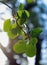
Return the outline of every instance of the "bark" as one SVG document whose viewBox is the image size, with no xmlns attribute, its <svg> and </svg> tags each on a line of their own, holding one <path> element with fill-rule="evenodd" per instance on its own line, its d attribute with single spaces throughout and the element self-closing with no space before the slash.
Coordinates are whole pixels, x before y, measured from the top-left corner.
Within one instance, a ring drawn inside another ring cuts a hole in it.
<svg viewBox="0 0 47 65">
<path fill-rule="evenodd" d="M 18 65 L 16 62 L 16 61 L 13 57 L 15 54 L 13 50 L 12 49 L 15 41 L 15 44 L 18 40 L 18 38 L 14 39 L 16 40 L 10 40 L 8 47 L 12 50 L 8 53 L 5 47 L 4 48 L 2 44 L 0 44 L 0 47 L 3 52 L 7 57 L 10 62 L 9 65 Z"/>
</svg>

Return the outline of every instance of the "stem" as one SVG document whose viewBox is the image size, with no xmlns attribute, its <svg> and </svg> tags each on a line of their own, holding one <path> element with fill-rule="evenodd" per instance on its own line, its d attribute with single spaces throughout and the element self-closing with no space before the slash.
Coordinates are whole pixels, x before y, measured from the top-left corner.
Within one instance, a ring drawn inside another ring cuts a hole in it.
<svg viewBox="0 0 47 65">
<path fill-rule="evenodd" d="M 11 7 L 7 4 L 4 2 L 0 1 L 2 3 L 7 6 L 11 9 L 13 8 Z"/>
<path fill-rule="evenodd" d="M 20 25 L 19 25 L 17 21 L 16 22 L 16 23 L 20 29 L 24 32 L 25 35 L 27 35 Z"/>
</svg>

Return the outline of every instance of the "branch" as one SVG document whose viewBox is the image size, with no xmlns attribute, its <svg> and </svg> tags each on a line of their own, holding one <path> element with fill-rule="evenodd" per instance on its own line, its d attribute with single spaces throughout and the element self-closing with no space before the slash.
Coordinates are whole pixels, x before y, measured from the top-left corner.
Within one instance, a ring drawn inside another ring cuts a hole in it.
<svg viewBox="0 0 47 65">
<path fill-rule="evenodd" d="M 0 1 L 2 3 L 7 6 L 11 9 L 13 8 L 11 7 L 7 4 L 4 2 Z"/>
<path fill-rule="evenodd" d="M 8 54 L 5 47 L 4 48 L 0 42 L 0 47 L 4 54 L 8 57 Z"/>
<path fill-rule="evenodd" d="M 5 46 L 4 48 L 0 42 L 0 47 L 3 52 L 11 62 L 11 59 L 13 59 L 14 53 L 13 51 L 9 52 L 10 53 L 7 52 Z"/>
</svg>

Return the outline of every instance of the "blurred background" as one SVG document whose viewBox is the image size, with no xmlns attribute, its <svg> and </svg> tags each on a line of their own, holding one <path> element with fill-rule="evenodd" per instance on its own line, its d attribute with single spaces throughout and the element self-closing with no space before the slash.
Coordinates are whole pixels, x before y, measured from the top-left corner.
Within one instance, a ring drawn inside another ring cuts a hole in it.
<svg viewBox="0 0 47 65">
<path fill-rule="evenodd" d="M 40 65 L 39 62 L 40 59 L 42 59 L 41 56 L 43 53 L 43 51 L 41 55 L 40 56 L 41 49 L 40 51 L 41 48 L 41 44 L 40 44 L 42 40 L 42 36 L 44 37 L 45 39 L 46 34 L 45 36 L 43 32 L 43 34 L 44 35 L 38 37 L 38 41 L 39 40 L 36 46 L 37 50 L 36 55 L 35 56 L 31 58 L 32 57 L 28 57 L 24 54 L 18 55 L 19 54 L 14 54 L 11 48 L 12 44 L 11 46 L 11 42 L 13 42 L 13 40 L 10 40 L 8 36 L 7 37 L 7 33 L 3 31 L 3 26 L 4 20 L 11 18 L 9 19 L 11 19 L 17 11 L 18 9 L 19 4 L 22 3 L 24 4 L 24 9 L 28 10 L 30 13 L 30 18 L 28 20 L 28 24 L 30 29 L 32 29 L 34 27 L 42 27 L 43 31 L 44 32 L 45 28 L 47 31 L 47 0 L 0 0 L 0 41 L 1 45 L 0 46 L 1 46 L 0 51 L 0 65 Z M 45 46 L 43 45 L 42 45 L 43 48 Z M 9 47 L 10 44 L 10 49 Z M 46 63 L 45 65 L 47 65 Z"/>
</svg>

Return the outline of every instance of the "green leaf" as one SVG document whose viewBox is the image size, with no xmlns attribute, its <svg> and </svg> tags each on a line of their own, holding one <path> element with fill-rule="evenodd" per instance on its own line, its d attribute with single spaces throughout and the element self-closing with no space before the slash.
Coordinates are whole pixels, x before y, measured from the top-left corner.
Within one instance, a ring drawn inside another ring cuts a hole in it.
<svg viewBox="0 0 47 65">
<path fill-rule="evenodd" d="M 18 10 L 23 10 L 24 6 L 22 3 L 21 3 L 18 8 Z"/>
<path fill-rule="evenodd" d="M 17 34 L 17 28 L 12 28 L 14 29 L 11 29 L 12 34 L 15 34 L 13 35 Z"/>
<path fill-rule="evenodd" d="M 36 48 L 33 46 L 29 44 L 28 44 L 26 48 L 26 51 L 25 52 L 27 56 L 32 57 L 36 54 Z"/>
<path fill-rule="evenodd" d="M 16 27 L 17 31 L 17 32 L 20 36 L 21 34 L 21 30 L 17 25 L 17 29 Z"/>
<path fill-rule="evenodd" d="M 31 32 L 31 36 L 34 37 L 38 37 L 42 31 L 42 29 L 38 27 L 39 28 L 34 28 Z"/>
<path fill-rule="evenodd" d="M 26 20 L 30 15 L 28 11 L 26 10 L 19 10 L 17 13 L 18 19 L 19 17 L 18 21 L 21 26 L 25 21 L 26 23 Z"/>
<path fill-rule="evenodd" d="M 22 12 L 22 10 L 18 10 L 18 12 L 17 12 L 19 17 L 23 16 L 22 15 L 23 10 Z"/>
<path fill-rule="evenodd" d="M 26 10 L 25 9 L 25 13 L 27 16 L 28 18 L 30 16 L 29 12 Z"/>
<path fill-rule="evenodd" d="M 4 25 L 3 27 L 5 32 L 8 32 L 11 28 L 11 23 L 10 19 L 6 19 L 8 20 L 5 20 Z"/>
<path fill-rule="evenodd" d="M 32 46 L 36 46 L 37 41 L 38 43 L 37 37 L 36 39 L 35 37 L 31 39 L 29 44 L 34 45 Z"/>
<path fill-rule="evenodd" d="M 18 53 L 19 54 L 23 53 L 24 51 L 25 53 L 26 46 L 26 42 L 24 40 L 20 40 L 19 42 L 18 40 L 18 44 L 17 42 L 13 47 L 14 52 Z"/>
<path fill-rule="evenodd" d="M 17 37 L 17 32 L 8 31 L 8 34 L 9 38 L 14 39 Z"/>
<path fill-rule="evenodd" d="M 24 10 L 20 19 L 20 24 L 22 25 L 25 21 L 26 23 L 27 16 Z"/>
<path fill-rule="evenodd" d="M 14 25 L 13 23 L 11 29 L 18 27 L 17 26 L 15 22 Z"/>
</svg>

